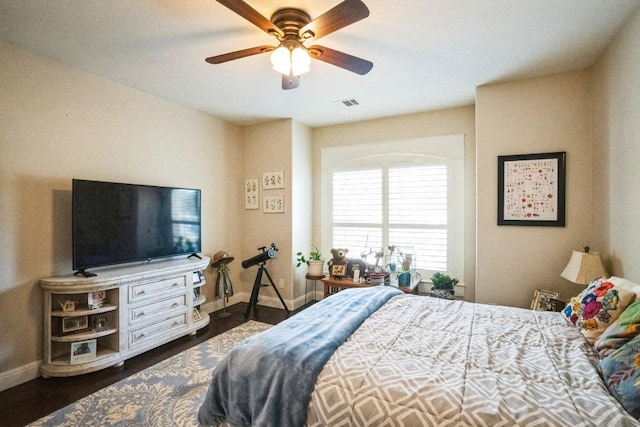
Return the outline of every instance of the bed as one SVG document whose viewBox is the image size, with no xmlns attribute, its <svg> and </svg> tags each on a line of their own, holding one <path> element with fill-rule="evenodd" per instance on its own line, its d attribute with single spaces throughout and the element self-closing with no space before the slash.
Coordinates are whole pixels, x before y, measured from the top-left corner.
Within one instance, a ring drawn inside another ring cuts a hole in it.
<svg viewBox="0 0 640 427">
<path fill-rule="evenodd" d="M 585 338 L 583 324 L 567 320 L 581 311 L 579 302 L 587 290 L 602 292 L 601 281 L 576 297 L 565 313 L 535 311 L 517 308 L 478 304 L 405 294 L 386 286 L 346 290 L 332 296 L 239 345 L 215 368 L 210 386 L 197 418 L 202 425 L 321 426 L 431 426 L 522 425 L 623 426 L 640 425 L 609 390 L 608 383 L 602 377 L 602 363 L 592 342 Z M 636 296 L 632 291 L 615 288 L 618 311 L 631 304 Z M 627 343 L 617 342 L 618 348 L 626 348 Z"/>
</svg>

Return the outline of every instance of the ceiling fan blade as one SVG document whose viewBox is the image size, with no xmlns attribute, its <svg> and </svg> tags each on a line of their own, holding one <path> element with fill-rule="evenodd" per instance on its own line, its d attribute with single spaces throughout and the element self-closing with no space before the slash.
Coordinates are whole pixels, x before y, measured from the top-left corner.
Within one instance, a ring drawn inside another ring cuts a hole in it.
<svg viewBox="0 0 640 427">
<path fill-rule="evenodd" d="M 308 48 L 311 57 L 345 69 L 361 75 L 367 74 L 373 68 L 373 63 L 367 60 L 360 58 L 335 50 L 322 46 L 314 45 Z"/>
<path fill-rule="evenodd" d="M 211 64 L 218 64 L 246 57 L 271 51 L 275 48 L 269 45 L 262 45 L 264 46 L 259 46 L 241 50 L 227 53 L 219 55 L 206 58 L 205 61 Z"/>
<path fill-rule="evenodd" d="M 268 19 L 254 9 L 242 0 L 216 0 L 220 3 L 258 27 L 267 33 L 273 35 L 279 39 L 283 38 L 285 33 Z"/>
<path fill-rule="evenodd" d="M 365 4 L 360 0 L 346 0 L 344 1 L 315 19 L 300 29 L 299 34 L 304 39 L 314 38 L 318 39 L 356 22 L 369 16 L 369 11 Z"/>
<path fill-rule="evenodd" d="M 282 74 L 282 89 L 285 90 L 289 90 L 297 88 L 300 84 L 300 76 L 286 75 Z"/>
</svg>

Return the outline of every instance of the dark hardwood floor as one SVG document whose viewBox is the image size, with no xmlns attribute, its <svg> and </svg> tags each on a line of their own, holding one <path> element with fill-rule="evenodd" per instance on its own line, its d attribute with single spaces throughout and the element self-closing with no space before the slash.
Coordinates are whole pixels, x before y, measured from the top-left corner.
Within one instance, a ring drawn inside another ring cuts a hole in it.
<svg viewBox="0 0 640 427">
<path fill-rule="evenodd" d="M 41 377 L 7 390 L 0 393 L 0 427 L 24 426 L 81 398 L 191 347 L 244 323 L 244 313 L 247 303 L 240 303 L 226 308 L 231 315 L 225 318 L 218 317 L 218 312 L 211 314 L 211 320 L 208 326 L 198 331 L 196 335 L 181 338 L 125 361 L 121 368 L 109 368 L 89 374 L 64 378 L 53 378 L 45 379 Z M 251 319 L 275 325 L 286 318 L 285 310 L 258 306 L 253 311 Z"/>
</svg>

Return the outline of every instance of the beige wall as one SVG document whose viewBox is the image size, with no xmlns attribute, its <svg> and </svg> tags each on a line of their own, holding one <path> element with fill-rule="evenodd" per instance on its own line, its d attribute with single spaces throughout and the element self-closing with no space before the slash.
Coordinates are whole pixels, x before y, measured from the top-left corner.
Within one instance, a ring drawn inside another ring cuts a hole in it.
<svg viewBox="0 0 640 427">
<path fill-rule="evenodd" d="M 593 132 L 594 154 L 593 158 L 594 186 L 592 208 L 594 229 L 598 230 L 598 247 L 602 247 L 605 263 L 610 273 L 640 283 L 640 175 L 639 171 L 640 155 L 640 9 L 612 44 L 603 58 L 594 69 L 593 100 Z"/>
<path fill-rule="evenodd" d="M 542 289 L 561 292 L 561 297 L 566 299 L 576 293 L 577 288 L 559 276 L 567 262 L 572 250 L 589 244 L 595 250 L 601 249 L 592 244 L 593 235 L 591 231 L 590 120 L 590 73 L 585 70 L 546 77 L 478 87 L 476 99 L 477 153 L 477 235 L 476 288 L 477 302 L 529 307 L 535 289 Z M 507 155 L 567 151 L 566 196 L 566 227 L 497 226 L 497 155 Z"/>
<path fill-rule="evenodd" d="M 231 251 L 240 251 L 241 220 L 239 216 L 241 167 L 227 159 L 238 159 L 241 154 L 238 128 L 217 119 L 29 53 L 5 43 L 0 44 L 0 207 L 0 384 L 12 381 L 22 374 L 10 370 L 20 367 L 37 372 L 37 361 L 42 358 L 42 293 L 37 283 L 39 278 L 71 273 L 71 178 L 79 178 L 198 188 L 202 189 L 203 253 L 210 256 L 217 247 L 224 247 Z M 206 291 L 209 301 L 213 299 L 213 286 L 207 286 Z M 207 271 L 207 280 L 212 283 L 211 271 Z"/>
<path fill-rule="evenodd" d="M 266 268 L 285 301 L 292 299 L 293 294 L 291 282 L 293 263 L 291 256 L 292 249 L 291 234 L 292 212 L 291 206 L 292 154 L 292 120 L 281 120 L 247 127 L 242 129 L 243 152 L 242 157 L 243 179 L 261 179 L 264 172 L 284 171 L 285 188 L 264 190 L 260 187 L 260 198 L 271 195 L 284 195 L 285 213 L 264 213 L 262 208 L 255 210 L 243 210 L 242 216 L 243 220 L 242 246 L 241 257 L 246 259 L 259 254 L 258 248 L 275 243 L 278 249 L 276 258 L 268 262 Z M 241 290 L 250 295 L 259 268 L 254 266 L 241 272 Z M 274 290 L 270 286 L 260 290 L 261 302 L 277 307 L 282 306 Z M 284 287 L 280 289 L 280 278 L 284 281 Z M 239 264 L 230 267 L 239 269 L 243 267 Z M 265 276 L 261 282 L 268 284 L 268 280 Z"/>
<path fill-rule="evenodd" d="M 290 256 L 292 265 L 296 264 L 296 253 L 300 251 L 307 253 L 311 249 L 313 233 L 313 220 L 314 216 L 313 197 L 314 189 L 312 168 L 312 132 L 310 128 L 297 122 L 293 122 L 292 166 L 292 177 L 290 181 L 291 189 L 291 205 L 292 213 L 291 236 L 292 252 Z M 305 276 L 306 272 L 306 266 L 293 269 L 293 290 L 297 307 L 305 303 L 305 292 L 309 291 L 308 300 L 315 299 L 311 284 L 307 287 Z M 322 287 L 317 283 L 318 289 Z"/>
<path fill-rule="evenodd" d="M 457 108 L 356 123 L 313 129 L 313 146 L 314 182 L 320 182 L 320 150 L 325 147 L 407 139 L 454 134 L 465 134 L 465 258 L 464 277 L 460 280 L 466 284 L 465 299 L 473 301 L 475 297 L 474 287 L 475 279 L 475 178 L 475 136 L 474 106 Z M 318 207 L 320 206 L 320 191 L 315 191 L 314 196 L 315 215 L 314 220 L 314 242 L 324 245 L 320 240 L 320 216 Z M 324 254 L 331 248 L 324 247 Z"/>
</svg>

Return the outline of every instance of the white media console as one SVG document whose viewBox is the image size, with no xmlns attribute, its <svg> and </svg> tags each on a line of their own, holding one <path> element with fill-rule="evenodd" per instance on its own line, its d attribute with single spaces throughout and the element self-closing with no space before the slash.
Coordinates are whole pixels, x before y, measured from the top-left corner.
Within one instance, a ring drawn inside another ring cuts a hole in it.
<svg viewBox="0 0 640 427">
<path fill-rule="evenodd" d="M 209 257 L 196 258 L 188 258 L 165 260 L 96 270 L 98 276 L 92 277 L 69 276 L 48 278 L 39 281 L 44 293 L 44 359 L 41 369 L 42 377 L 80 375 L 112 366 L 120 366 L 127 359 L 183 336 L 192 334 L 209 324 L 209 315 L 200 309 L 206 298 L 200 290 L 205 283 L 204 273 L 210 262 Z"/>
</svg>

